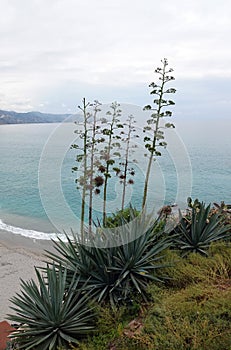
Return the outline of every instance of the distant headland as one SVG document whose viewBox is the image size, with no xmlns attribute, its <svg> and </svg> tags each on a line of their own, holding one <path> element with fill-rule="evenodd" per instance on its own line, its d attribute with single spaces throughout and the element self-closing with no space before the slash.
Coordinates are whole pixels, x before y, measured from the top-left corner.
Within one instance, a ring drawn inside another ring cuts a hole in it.
<svg viewBox="0 0 231 350">
<path fill-rule="evenodd" d="M 7 124 L 17 124 L 38 123 L 57 123 L 65 121 L 68 117 L 68 121 L 76 120 L 77 115 L 69 114 L 54 114 L 48 113 L 34 112 L 36 111 L 20 113 L 14 111 L 10 111 L 0 110 L 0 125 Z"/>
</svg>

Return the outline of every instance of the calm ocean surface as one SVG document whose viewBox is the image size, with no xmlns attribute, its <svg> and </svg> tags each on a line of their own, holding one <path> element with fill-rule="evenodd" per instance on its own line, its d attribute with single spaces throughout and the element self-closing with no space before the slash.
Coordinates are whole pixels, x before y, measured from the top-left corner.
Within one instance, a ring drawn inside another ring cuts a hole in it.
<svg viewBox="0 0 231 350">
<path fill-rule="evenodd" d="M 69 151 L 70 144 L 74 141 L 74 132 L 76 125 L 69 123 L 62 126 L 62 133 L 58 124 L 0 125 L 0 229 L 19 234 L 36 238 L 49 238 L 51 232 L 57 232 L 56 220 L 62 219 L 72 225 L 73 216 L 79 217 L 81 198 L 74 181 L 76 174 L 72 174 L 71 169 L 75 164 L 75 151 Z M 152 181 L 149 191 L 149 204 L 156 197 L 160 200 L 158 203 L 172 204 L 176 202 L 181 206 L 186 202 L 188 195 L 210 203 L 224 201 L 231 204 L 231 122 L 227 120 L 210 122 L 196 120 L 192 122 L 178 121 L 176 125 L 177 136 L 171 142 L 171 135 L 169 149 L 170 153 L 166 152 L 158 160 L 155 164 Z M 128 187 L 127 203 L 132 202 L 136 207 L 140 207 L 144 177 L 145 161 L 141 145 L 132 157 L 137 159 L 135 185 Z M 121 187 L 115 179 L 110 184 L 109 205 L 111 212 L 119 207 L 118 198 Z M 101 216 L 101 200 L 99 196 L 94 202 L 95 218 Z M 192 169 L 192 184 L 189 182 Z"/>
</svg>

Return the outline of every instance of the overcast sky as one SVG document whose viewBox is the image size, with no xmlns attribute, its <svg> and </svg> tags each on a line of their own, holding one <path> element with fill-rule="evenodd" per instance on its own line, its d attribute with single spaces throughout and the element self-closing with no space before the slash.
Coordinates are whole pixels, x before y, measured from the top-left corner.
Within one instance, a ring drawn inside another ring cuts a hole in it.
<svg viewBox="0 0 231 350">
<path fill-rule="evenodd" d="M 150 103 L 148 84 L 155 79 L 154 70 L 159 65 L 162 58 L 166 57 L 174 71 L 175 80 L 173 85 L 177 90 L 175 112 L 179 117 L 196 117 L 221 116 L 229 117 L 231 108 L 231 0 L 210 1 L 205 0 L 90 0 L 0 0 L 1 17 L 0 28 L 0 109 L 23 111 L 39 110 L 43 112 L 74 113 L 83 96 L 90 100 L 97 99 L 104 103 L 115 101 L 141 105 Z"/>
</svg>

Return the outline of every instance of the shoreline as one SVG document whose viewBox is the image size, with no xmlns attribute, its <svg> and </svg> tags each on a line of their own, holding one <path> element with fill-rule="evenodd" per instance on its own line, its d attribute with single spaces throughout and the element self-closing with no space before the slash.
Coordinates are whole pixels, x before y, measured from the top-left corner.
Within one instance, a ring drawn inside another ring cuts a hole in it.
<svg viewBox="0 0 231 350">
<path fill-rule="evenodd" d="M 7 319 L 7 313 L 14 313 L 10 308 L 10 299 L 18 293 L 20 292 L 20 279 L 25 280 L 36 279 L 36 275 L 34 267 L 44 266 L 45 250 L 52 250 L 53 246 L 52 242 L 47 240 L 38 240 L 21 236 L 0 229 L 0 322 Z"/>
</svg>

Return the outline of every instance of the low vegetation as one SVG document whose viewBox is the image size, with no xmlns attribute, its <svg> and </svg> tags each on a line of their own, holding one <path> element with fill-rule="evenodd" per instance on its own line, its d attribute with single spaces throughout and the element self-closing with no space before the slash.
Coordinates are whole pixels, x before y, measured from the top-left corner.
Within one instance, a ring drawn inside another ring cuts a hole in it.
<svg viewBox="0 0 231 350">
<path fill-rule="evenodd" d="M 186 256 L 179 245 L 185 236 L 180 222 L 174 232 L 166 234 L 164 230 L 165 223 L 164 219 L 155 220 L 149 229 L 135 234 L 137 238 L 128 243 L 117 246 L 105 248 L 94 246 L 87 246 L 76 240 L 61 241 L 55 242 L 56 253 L 46 253 L 53 263 L 40 273 L 37 269 L 38 285 L 33 281 L 27 282 L 22 281 L 22 293 L 15 296 L 12 300 L 14 313 L 9 318 L 22 326 L 12 335 L 14 349 L 38 349 L 62 350 L 73 349 L 86 350 L 109 349 L 113 350 L 146 349 L 229 349 L 231 342 L 231 227 L 227 220 L 227 213 L 211 209 L 207 212 L 208 207 L 197 201 L 197 216 L 200 211 L 206 222 L 196 234 L 200 243 L 206 232 L 210 232 L 210 224 L 215 218 L 221 230 L 214 230 L 213 239 L 208 241 L 202 250 L 188 248 Z M 187 220 L 186 231 L 190 234 L 195 218 L 192 214 L 195 209 L 194 204 L 182 219 Z M 145 226 L 140 222 L 134 226 L 138 229 Z M 131 208 L 131 217 L 136 212 Z M 123 225 L 118 228 L 123 233 Z M 221 218 L 225 215 L 225 224 Z M 115 221 L 121 223 L 123 218 Z M 119 217 L 123 214 L 117 213 Z"/>
<path fill-rule="evenodd" d="M 174 262 L 174 266 L 165 270 L 169 278 L 166 284 L 151 283 L 149 287 L 149 303 L 142 303 L 137 300 L 126 307 L 119 307 L 114 313 L 107 307 L 100 307 L 97 311 L 99 316 L 97 326 L 97 333 L 83 341 L 76 350 L 98 350 L 102 349 L 125 350 L 133 349 L 142 350 L 192 349 L 211 350 L 230 349 L 231 338 L 231 243 L 212 243 L 208 252 L 208 257 L 202 256 L 196 253 L 190 253 L 187 258 L 182 258 L 179 252 L 166 250 L 166 261 Z"/>
</svg>

